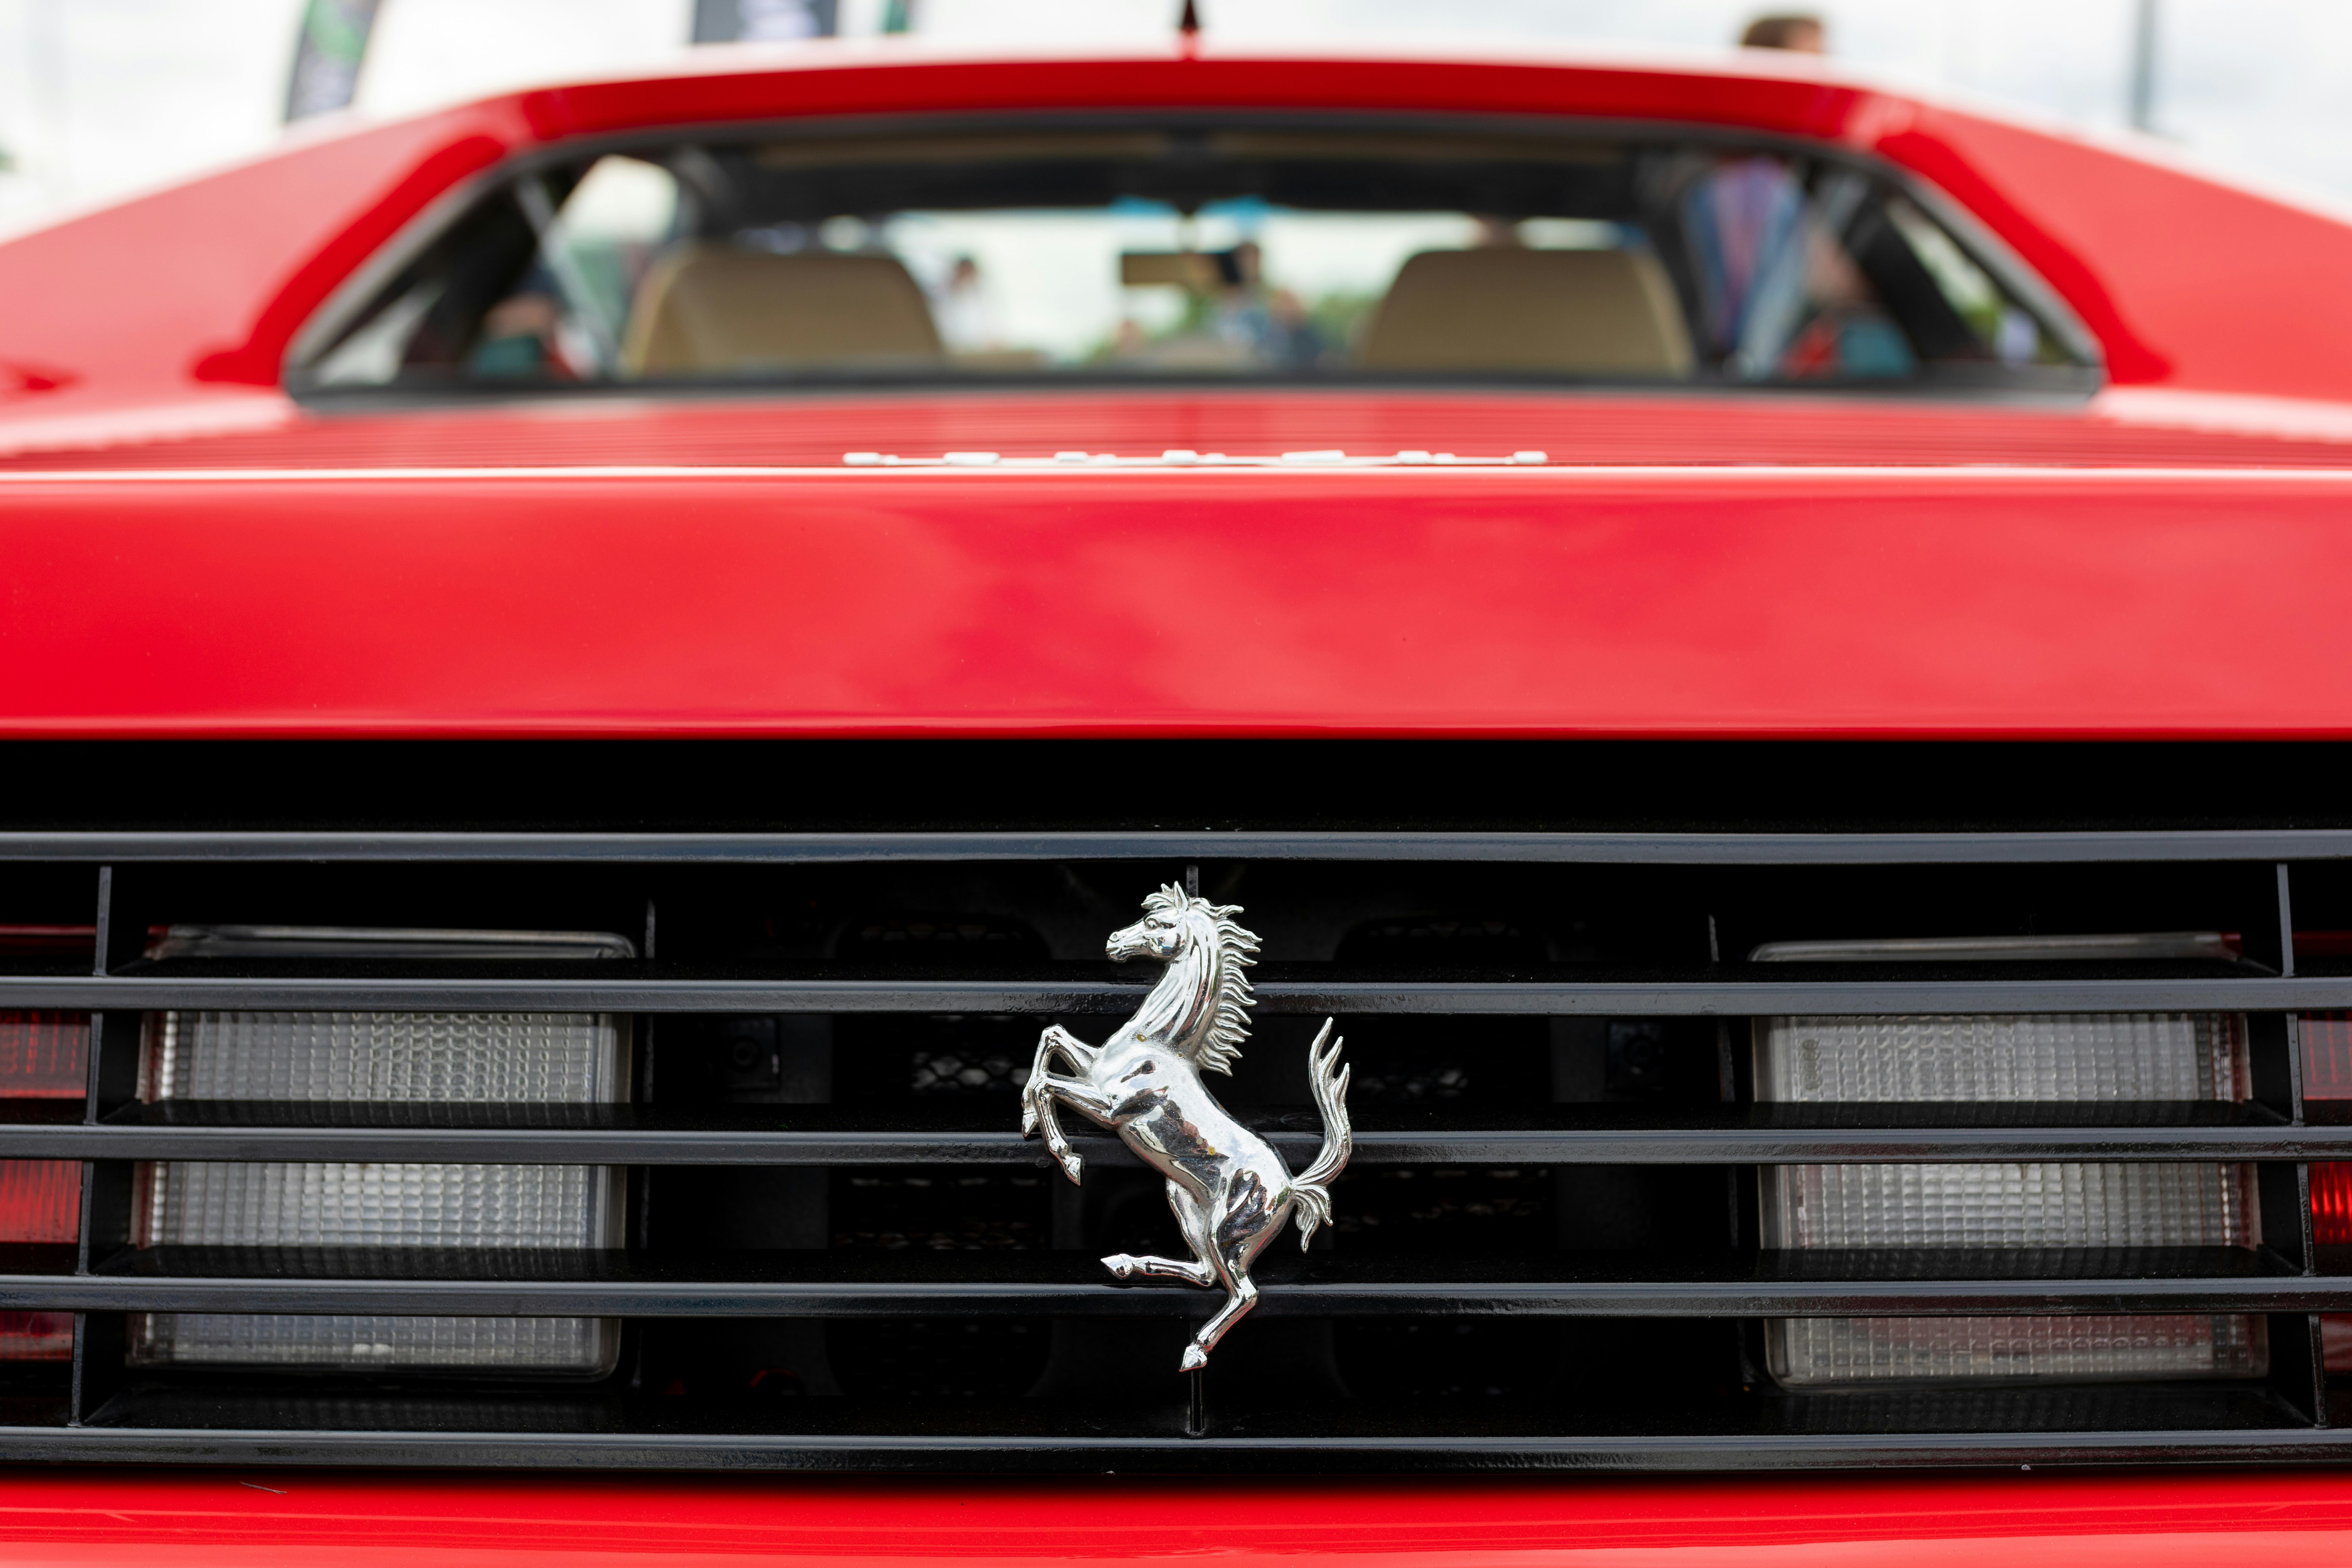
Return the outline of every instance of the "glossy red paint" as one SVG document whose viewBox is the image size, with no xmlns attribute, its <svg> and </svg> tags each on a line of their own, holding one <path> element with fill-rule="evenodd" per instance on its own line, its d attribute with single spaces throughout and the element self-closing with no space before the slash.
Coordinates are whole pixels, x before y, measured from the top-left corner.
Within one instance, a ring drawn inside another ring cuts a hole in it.
<svg viewBox="0 0 2352 1568">
<path fill-rule="evenodd" d="M 859 1483 L 803 1478 L 744 1479 L 365 1476 L 283 1468 L 246 1472 L 20 1472 L 0 1486 L 0 1561 L 212 1568 L 316 1562 L 322 1552 L 352 1568 L 474 1568 L 538 1561 L 578 1565 L 745 1563 L 838 1565 L 941 1563 L 1172 1565 L 1202 1562 L 1449 1568 L 1673 1564 L 1677 1568 L 1958 1568 L 1997 1561 L 2014 1568 L 2337 1567 L 2352 1551 L 2352 1481 L 2325 1474 L 1941 1477 L 1528 1483 L 1475 1479 L 1249 1484 L 1100 1478 L 1047 1485 Z"/>
<path fill-rule="evenodd" d="M 0 478 L 10 614 L 0 624 L 0 731 L 19 735 L 313 734 L 1463 733 L 1542 735 L 2352 735 L 2352 646 L 2336 633 L 2352 591 L 2352 474 L 2338 472 L 1508 468 L 1483 470 L 1022 472 L 704 469 Z"/>
<path fill-rule="evenodd" d="M 0 331 L 0 358 L 50 384 L 36 390 L 18 373 L 19 395 L 0 402 L 0 428 L 58 418 L 79 410 L 203 397 L 205 380 L 226 374 L 226 355 L 261 353 L 264 368 L 242 378 L 275 385 L 277 359 L 302 317 L 400 226 L 467 172 L 520 144 L 511 108 L 495 104 L 299 143 L 273 156 L 43 229 L 0 245 L 0 287 L 10 299 L 38 304 L 9 310 Z"/>
</svg>

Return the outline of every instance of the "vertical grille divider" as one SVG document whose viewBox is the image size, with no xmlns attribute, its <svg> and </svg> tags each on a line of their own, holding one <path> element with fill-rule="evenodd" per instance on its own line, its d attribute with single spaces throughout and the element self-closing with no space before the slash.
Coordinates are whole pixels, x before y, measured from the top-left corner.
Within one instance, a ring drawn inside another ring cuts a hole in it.
<svg viewBox="0 0 2352 1568">
<path fill-rule="evenodd" d="M 93 924 L 92 973 L 103 979 L 108 972 L 112 909 L 113 866 L 102 863 L 97 869 Z M 68 1415 L 68 1426 L 83 1426 L 86 1414 L 84 1397 L 91 1325 L 90 1313 L 77 1310 L 74 1317 Z M 100 1166 L 96 1161 L 81 1162 L 80 1186 L 75 1273 L 84 1278 L 91 1272 L 92 1223 L 98 1202 Z M 103 1010 L 91 1011 L 86 1037 L 84 1126 L 94 1126 L 100 1117 L 100 1064 L 102 1049 Z"/>
<path fill-rule="evenodd" d="M 2319 1313 L 2305 1316 L 2304 1352 L 2310 1368 L 2312 1415 L 2315 1426 L 2330 1427 L 2323 1328 Z M 2291 979 L 2295 975 L 2295 963 L 2291 864 L 2281 860 L 2275 868 L 2283 978 Z M 2300 1015 L 2290 1010 L 2284 1017 L 2291 1089 L 2291 1123 L 2299 1129 L 2306 1124 Z M 2309 1163 L 2295 1164 L 2303 1269 L 2306 1276 L 2317 1275 Z"/>
</svg>

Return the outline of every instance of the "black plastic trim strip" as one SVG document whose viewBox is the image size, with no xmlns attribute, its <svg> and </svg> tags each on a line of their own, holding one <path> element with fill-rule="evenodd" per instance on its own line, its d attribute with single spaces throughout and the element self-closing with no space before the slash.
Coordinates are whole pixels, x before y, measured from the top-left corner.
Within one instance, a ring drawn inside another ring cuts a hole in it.
<svg viewBox="0 0 2352 1568">
<path fill-rule="evenodd" d="M 1167 831 L 741 833 L 607 833 L 247 831 L 0 831 L 0 860 L 568 862 L 780 865 L 942 861 L 1181 860 L 1432 861 L 1664 865 L 1842 865 L 2267 861 L 2352 858 L 2352 829 L 2206 829 L 2179 831 L 1758 833 Z"/>
<path fill-rule="evenodd" d="M 2060 1431 L 2031 1437 L 2011 1432 L 1879 1435 L 1580 1436 L 1166 1436 L 1088 1434 L 1009 1436 L 916 1432 L 885 1435 L 541 1434 L 105 1427 L 0 1427 L 0 1460 L 181 1464 L 771 1470 L 922 1470 L 1102 1471 L 1109 1468 L 1266 1473 L 1269 1469 L 1402 1471 L 1780 1471 L 1843 1468 L 2207 1463 L 2343 1464 L 2352 1460 L 2352 1431 L 2284 1426 L 2221 1430 Z"/>
</svg>

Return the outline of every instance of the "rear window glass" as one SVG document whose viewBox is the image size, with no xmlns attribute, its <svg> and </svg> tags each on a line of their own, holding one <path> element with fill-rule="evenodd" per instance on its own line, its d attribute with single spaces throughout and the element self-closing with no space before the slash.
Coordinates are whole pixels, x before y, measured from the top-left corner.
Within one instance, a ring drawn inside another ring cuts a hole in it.
<svg viewBox="0 0 2352 1568">
<path fill-rule="evenodd" d="M 1885 176 L 1838 159 L 1736 145 L 1482 132 L 1193 126 L 1159 129 L 972 131 L 887 136 L 812 133 L 646 146 L 535 169 L 499 181 L 367 298 L 345 302 L 292 370 L 297 386 L 430 389 L 1036 379 L 1573 381 L 1721 384 L 2084 384 L 2091 369 L 2080 339 L 2010 263 L 1986 256 Z"/>
</svg>

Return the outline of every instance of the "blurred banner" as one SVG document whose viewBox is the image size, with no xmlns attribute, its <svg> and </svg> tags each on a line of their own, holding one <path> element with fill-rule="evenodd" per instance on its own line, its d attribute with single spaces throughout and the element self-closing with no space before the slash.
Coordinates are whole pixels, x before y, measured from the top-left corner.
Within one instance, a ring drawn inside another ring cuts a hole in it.
<svg viewBox="0 0 2352 1568">
<path fill-rule="evenodd" d="M 694 0 L 692 40 L 695 44 L 750 41 L 780 41 L 835 35 L 838 24 L 838 0 Z"/>
<path fill-rule="evenodd" d="M 286 118 L 289 121 L 348 107 L 352 103 L 380 0 L 307 0 L 299 27 L 287 100 Z"/>
</svg>

